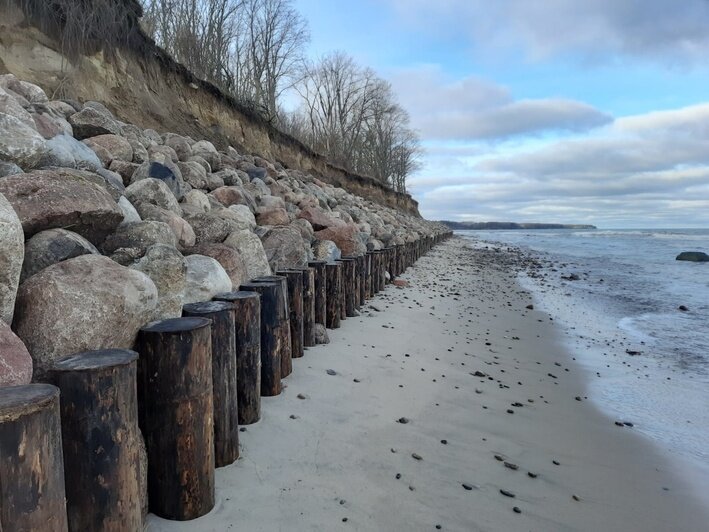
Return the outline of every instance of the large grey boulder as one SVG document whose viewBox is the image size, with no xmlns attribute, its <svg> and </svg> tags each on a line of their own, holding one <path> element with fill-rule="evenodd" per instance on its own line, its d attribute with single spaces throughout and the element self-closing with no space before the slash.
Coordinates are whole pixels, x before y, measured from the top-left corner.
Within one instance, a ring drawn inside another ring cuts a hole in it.
<svg viewBox="0 0 709 532">
<path fill-rule="evenodd" d="M 163 181 L 152 178 L 146 178 L 133 183 L 125 189 L 125 196 L 137 209 L 142 204 L 146 203 L 154 205 L 173 212 L 179 216 L 183 213 L 176 198 L 169 188 Z"/>
<path fill-rule="evenodd" d="M 117 203 L 121 210 L 124 216 L 122 223 L 138 222 L 142 220 L 141 217 L 135 208 L 125 196 L 121 196 Z"/>
<path fill-rule="evenodd" d="M 142 273 L 119 265 L 107 257 L 96 255 L 84 255 L 51 266 L 31 277 L 21 285 L 18 295 L 14 325 L 16 333 L 23 341 L 32 355 L 35 368 L 35 379 L 40 380 L 44 377 L 47 369 L 57 358 L 77 352 L 107 348 L 132 348 L 138 331 L 144 325 L 154 319 L 158 298 L 157 289 L 149 277 Z"/>
<path fill-rule="evenodd" d="M 312 246 L 315 260 L 331 262 L 335 261 L 340 258 L 342 255 L 341 251 L 333 241 L 327 240 L 316 240 Z"/>
<path fill-rule="evenodd" d="M 14 163 L 26 170 L 33 168 L 37 165 L 47 150 L 45 139 L 34 129 L 17 118 L 8 114 L 0 112 L 0 159 L 5 161 Z"/>
<path fill-rule="evenodd" d="M 100 135 L 109 134 L 119 135 L 121 131 L 120 124 L 106 111 L 100 111 L 93 107 L 86 106 L 80 111 L 71 115 L 68 120 L 73 129 L 74 135 L 79 140 Z"/>
<path fill-rule="evenodd" d="M 19 218 L 11 205 L 4 196 L 0 193 L 0 319 L 8 324 L 12 323 L 15 301 L 24 258 L 24 235 L 22 226 Z"/>
<path fill-rule="evenodd" d="M 95 153 L 86 145 L 78 141 L 69 135 L 65 134 L 60 134 L 45 142 L 46 151 L 37 164 L 38 167 L 45 167 L 54 166 L 72 168 L 77 168 L 95 171 L 103 167 L 103 163 Z"/>
<path fill-rule="evenodd" d="M 305 244 L 298 229 L 288 226 L 283 227 L 275 227 L 269 230 L 262 239 L 262 243 L 271 269 L 275 271 L 281 269 L 291 267 L 305 266 L 309 258 L 308 249 L 309 245 Z"/>
<path fill-rule="evenodd" d="M 248 229 L 253 230 L 256 226 L 256 220 L 251 210 L 245 205 L 232 205 L 227 209 L 232 213 L 231 218 L 238 222 L 241 226 L 240 229 Z"/>
<path fill-rule="evenodd" d="M 271 274 L 271 269 L 262 243 L 258 236 L 248 230 L 240 230 L 232 233 L 229 236 L 223 243 L 239 251 L 243 259 L 246 266 L 248 280 L 258 277 Z"/>
<path fill-rule="evenodd" d="M 106 189 L 87 178 L 91 174 L 98 180 L 105 183 L 99 175 L 65 169 L 43 170 L 11 176 L 0 179 L 0 193 L 5 195 L 20 219 L 26 238 L 46 229 L 57 228 L 68 228 L 86 238 L 95 245 L 101 243 L 122 221 L 123 213 Z"/>
<path fill-rule="evenodd" d="M 233 232 L 238 230 L 242 227 L 239 223 L 224 216 L 220 216 L 218 211 L 211 211 L 207 213 L 198 213 L 186 215 L 185 218 L 192 227 L 195 233 L 197 244 L 209 242 L 214 243 L 221 243 Z"/>
<path fill-rule="evenodd" d="M 9 325 L 0 319 L 0 387 L 29 384 L 32 378 L 33 368 L 32 358 L 22 340 L 13 333 Z"/>
<path fill-rule="evenodd" d="M 210 257 L 199 255 L 191 255 L 186 258 L 187 270 L 186 285 L 183 297 L 183 304 L 196 303 L 210 300 L 219 293 L 228 292 L 232 290 L 232 283 L 227 273 L 217 260 Z"/>
<path fill-rule="evenodd" d="M 188 222 L 171 211 L 149 204 L 141 204 L 139 207 L 139 212 L 143 220 L 150 220 L 167 223 L 177 239 L 177 245 L 178 249 L 184 249 L 189 248 L 195 245 L 196 239 L 194 231 Z"/>
<path fill-rule="evenodd" d="M 181 171 L 177 165 L 168 158 L 164 157 L 159 161 L 153 159 L 138 166 L 131 178 L 131 184 L 150 178 L 162 181 L 169 189 L 177 200 L 181 199 L 188 188 L 185 185 Z"/>
<path fill-rule="evenodd" d="M 106 150 L 110 155 L 111 160 L 116 159 L 127 161 L 133 161 L 133 148 L 128 140 L 118 135 L 108 134 L 87 138 L 82 142 L 91 148 L 98 146 Z"/>
<path fill-rule="evenodd" d="M 175 235 L 168 224 L 161 222 L 144 220 L 142 221 L 123 224 L 117 228 L 115 232 L 108 237 L 102 246 L 105 253 L 110 254 L 122 248 L 136 250 L 140 256 L 144 255 L 148 248 L 156 244 L 163 244 L 172 247 L 177 247 L 177 239 Z"/>
<path fill-rule="evenodd" d="M 187 262 L 180 252 L 173 247 L 162 244 L 156 244 L 148 248 L 144 256 L 130 267 L 146 274 L 155 284 L 158 294 L 158 301 L 155 319 L 164 319 L 180 317 L 182 313 L 182 297 L 186 287 Z"/>
<path fill-rule="evenodd" d="M 83 237 L 73 232 L 63 229 L 50 229 L 36 234 L 26 242 L 24 261 L 21 276 L 21 283 L 33 275 L 54 264 L 83 255 L 91 254 L 100 255 L 96 247 Z"/>
</svg>

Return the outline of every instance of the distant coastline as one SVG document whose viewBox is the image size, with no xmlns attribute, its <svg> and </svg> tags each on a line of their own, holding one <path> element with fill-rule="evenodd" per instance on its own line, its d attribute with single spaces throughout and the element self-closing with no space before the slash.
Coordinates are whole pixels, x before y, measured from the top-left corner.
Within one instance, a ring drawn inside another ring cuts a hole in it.
<svg viewBox="0 0 709 532">
<path fill-rule="evenodd" d="M 441 221 L 440 223 L 444 224 L 450 228 L 456 230 L 512 230 L 519 229 L 523 230 L 536 229 L 597 229 L 595 225 L 575 224 L 532 223 L 496 222 L 467 222 Z"/>
</svg>

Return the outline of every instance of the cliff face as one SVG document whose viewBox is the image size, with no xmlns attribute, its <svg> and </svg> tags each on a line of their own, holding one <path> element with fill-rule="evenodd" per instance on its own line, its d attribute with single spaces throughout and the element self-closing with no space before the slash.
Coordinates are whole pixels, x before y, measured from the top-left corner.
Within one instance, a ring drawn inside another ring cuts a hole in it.
<svg viewBox="0 0 709 532">
<path fill-rule="evenodd" d="M 102 50 L 68 57 L 57 38 L 39 29 L 43 21 L 29 18 L 12 0 L 2 0 L 0 4 L 0 73 L 10 73 L 41 86 L 50 96 L 103 102 L 120 120 L 160 131 L 170 131 L 197 138 L 210 139 L 220 150 L 230 145 L 243 152 L 247 152 L 317 176 L 324 181 L 376 202 L 419 216 L 417 203 L 410 195 L 397 193 L 372 178 L 353 174 L 333 165 L 295 139 L 282 133 L 212 85 L 196 78 L 169 57 L 139 30 L 135 19 L 131 37 L 106 53 Z"/>
</svg>

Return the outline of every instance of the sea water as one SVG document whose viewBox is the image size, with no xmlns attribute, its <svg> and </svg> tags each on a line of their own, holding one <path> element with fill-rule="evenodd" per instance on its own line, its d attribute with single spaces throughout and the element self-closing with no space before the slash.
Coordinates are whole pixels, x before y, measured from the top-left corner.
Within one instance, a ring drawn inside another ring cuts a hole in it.
<svg viewBox="0 0 709 532">
<path fill-rule="evenodd" d="M 565 337 L 573 355 L 588 371 L 590 378 L 588 397 L 616 420 L 633 422 L 633 427 L 674 457 L 694 483 L 699 482 L 703 488 L 709 487 L 709 263 L 676 262 L 675 257 L 682 251 L 709 251 L 709 229 L 674 230 L 565 230 L 460 231 L 456 233 L 476 241 L 496 242 L 519 247 L 555 264 L 545 269 L 546 277 L 519 274 L 522 286 L 532 292 L 537 309 L 548 312 L 565 329 Z M 563 280 L 575 273 L 580 280 Z M 678 310 L 682 304 L 688 311 Z"/>
</svg>

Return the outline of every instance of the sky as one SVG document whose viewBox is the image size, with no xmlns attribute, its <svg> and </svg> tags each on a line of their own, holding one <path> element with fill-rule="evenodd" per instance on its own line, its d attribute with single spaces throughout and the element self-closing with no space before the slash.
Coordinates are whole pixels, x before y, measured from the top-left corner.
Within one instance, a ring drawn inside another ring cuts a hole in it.
<svg viewBox="0 0 709 532">
<path fill-rule="evenodd" d="M 409 192 L 418 200 L 421 214 L 428 219 L 447 220 L 586 223 L 605 228 L 638 228 L 709 227 L 709 0 L 354 0 L 295 0 L 295 6 L 309 22 L 311 34 L 309 54 L 313 59 L 333 50 L 343 50 L 390 82 L 421 137 L 424 150 L 422 169 L 408 179 Z"/>
</svg>

